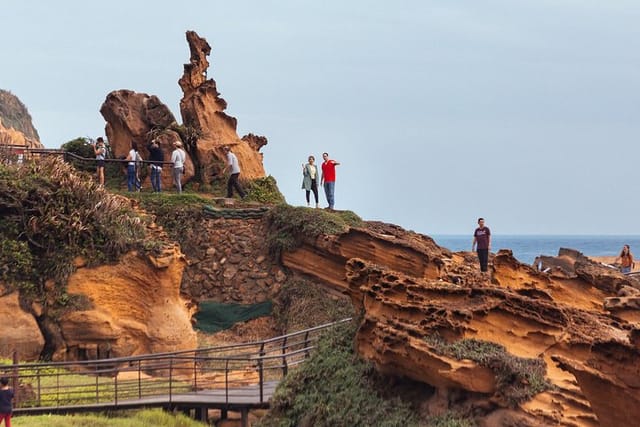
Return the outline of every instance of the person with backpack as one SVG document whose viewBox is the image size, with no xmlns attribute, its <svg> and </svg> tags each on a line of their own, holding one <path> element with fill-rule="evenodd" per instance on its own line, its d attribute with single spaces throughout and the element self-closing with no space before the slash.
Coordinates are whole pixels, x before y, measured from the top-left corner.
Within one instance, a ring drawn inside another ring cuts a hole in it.
<svg viewBox="0 0 640 427">
<path fill-rule="evenodd" d="M 186 160 L 186 154 L 182 147 L 182 142 L 177 140 L 173 143 L 174 149 L 172 153 L 171 160 L 173 163 L 173 179 L 178 193 L 182 193 L 182 184 L 181 182 Z"/>
<path fill-rule="evenodd" d="M 133 193 L 134 190 L 141 191 L 141 185 L 139 177 L 139 170 L 142 160 L 143 160 L 138 151 L 137 143 L 134 141 L 132 141 L 130 150 L 126 159 L 128 161 L 127 166 L 127 183 L 128 191 Z"/>
<path fill-rule="evenodd" d="M 164 160 L 164 154 L 159 146 L 158 142 L 154 139 L 148 147 L 149 155 L 149 160 L 152 162 L 150 168 L 150 176 L 152 187 L 154 192 L 161 192 L 161 178 L 162 168 Z"/>
</svg>

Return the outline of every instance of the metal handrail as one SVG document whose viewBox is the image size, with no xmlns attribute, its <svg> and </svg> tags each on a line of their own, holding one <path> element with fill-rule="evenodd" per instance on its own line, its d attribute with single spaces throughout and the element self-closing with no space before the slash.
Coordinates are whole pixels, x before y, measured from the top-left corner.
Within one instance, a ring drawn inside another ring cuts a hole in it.
<svg viewBox="0 0 640 427">
<path fill-rule="evenodd" d="M 70 408 L 78 406 L 111 404 L 115 407 L 133 399 L 167 396 L 170 403 L 174 402 L 174 396 L 183 393 L 196 394 L 205 390 L 225 389 L 225 400 L 229 405 L 230 391 L 244 384 L 257 384 L 256 403 L 265 404 L 264 387 L 266 381 L 278 381 L 286 375 L 288 369 L 303 362 L 313 348 L 322 330 L 347 322 L 352 319 L 343 320 L 257 342 L 146 355 L 87 361 L 0 365 L 0 372 L 6 371 L 8 376 L 14 376 L 29 387 L 33 396 L 16 401 L 15 408 Z M 298 337 L 305 337 L 294 346 L 291 342 L 292 337 L 296 342 Z M 257 351 L 244 351 L 252 345 Z"/>
</svg>

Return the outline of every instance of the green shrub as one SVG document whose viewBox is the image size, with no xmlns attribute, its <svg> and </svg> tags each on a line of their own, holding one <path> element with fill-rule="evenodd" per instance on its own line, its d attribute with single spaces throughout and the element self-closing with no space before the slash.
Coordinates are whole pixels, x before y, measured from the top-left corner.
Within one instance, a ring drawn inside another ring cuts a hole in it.
<svg viewBox="0 0 640 427">
<path fill-rule="evenodd" d="M 95 159 L 95 155 L 94 148 L 91 141 L 87 138 L 79 137 L 62 144 L 61 149 L 86 159 Z M 84 171 L 95 171 L 97 165 L 92 161 L 84 161 L 70 157 L 67 159 L 77 170 Z"/>
<path fill-rule="evenodd" d="M 270 413 L 261 420 L 258 425 L 264 427 L 283 427 L 306 426 L 322 427 L 348 426 L 352 427 L 367 426 L 394 426 L 401 427 L 417 425 L 416 417 L 410 410 L 407 404 L 398 399 L 385 400 L 380 397 L 374 386 L 375 380 L 372 366 L 359 359 L 354 351 L 355 323 L 350 323 L 337 326 L 323 334 L 316 349 L 308 360 L 297 369 L 289 373 L 278 387 L 272 399 Z"/>
<path fill-rule="evenodd" d="M 0 240 L 3 244 L 0 250 L 0 262 L 4 267 L 0 269 L 0 276 L 7 284 L 21 287 L 30 297 L 44 301 L 47 295 L 67 307 L 72 301 L 65 294 L 65 287 L 68 277 L 74 269 L 72 260 L 78 256 L 84 257 L 90 265 L 116 260 L 122 254 L 140 246 L 146 233 L 144 222 L 130 207 L 130 201 L 98 189 L 95 183 L 58 158 L 47 157 L 20 166 L 0 165 Z M 47 279 L 53 279 L 56 285 L 55 289 L 44 290 L 44 284 Z"/>
<path fill-rule="evenodd" d="M 267 237 L 271 251 L 278 259 L 283 251 L 290 251 L 300 247 L 305 240 L 312 240 L 321 235 L 336 235 L 348 231 L 349 227 L 354 227 L 362 225 L 362 220 L 354 213 L 350 211 L 328 211 L 320 209 L 313 209 L 282 204 L 270 210 L 266 216 L 269 226 L 269 233 Z"/>
<path fill-rule="evenodd" d="M 247 201 L 254 201 L 267 204 L 276 204 L 285 203 L 284 197 L 277 187 L 277 183 L 274 177 L 269 176 L 264 178 L 260 178 L 250 181 L 247 187 Z"/>
<path fill-rule="evenodd" d="M 520 358 L 508 353 L 505 347 L 496 343 L 474 339 L 464 339 L 449 343 L 438 335 L 426 336 L 425 340 L 439 354 L 454 358 L 459 360 L 468 359 L 492 370 L 496 376 L 497 394 L 503 397 L 506 403 L 513 407 L 552 387 L 545 377 L 546 373 L 546 364 L 542 359 Z"/>
</svg>

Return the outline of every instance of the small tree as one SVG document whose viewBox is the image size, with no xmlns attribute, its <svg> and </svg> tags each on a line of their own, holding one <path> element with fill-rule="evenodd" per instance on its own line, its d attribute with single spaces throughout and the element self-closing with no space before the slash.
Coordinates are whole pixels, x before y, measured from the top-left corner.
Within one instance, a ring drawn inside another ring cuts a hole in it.
<svg viewBox="0 0 640 427">
<path fill-rule="evenodd" d="M 79 137 L 62 144 L 61 149 L 65 150 L 67 153 L 71 153 L 83 158 L 91 159 L 95 159 L 95 154 L 93 146 L 93 141 L 88 138 L 83 137 Z M 76 169 L 84 171 L 94 171 L 96 166 L 95 166 L 94 162 L 82 161 L 70 157 L 66 157 L 66 160 L 73 165 Z"/>
</svg>

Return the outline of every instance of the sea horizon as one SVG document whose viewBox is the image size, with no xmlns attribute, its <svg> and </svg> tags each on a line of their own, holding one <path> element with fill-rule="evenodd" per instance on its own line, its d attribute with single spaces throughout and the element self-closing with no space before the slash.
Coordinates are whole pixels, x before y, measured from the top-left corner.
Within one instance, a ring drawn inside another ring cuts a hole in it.
<svg viewBox="0 0 640 427">
<path fill-rule="evenodd" d="M 597 234 L 564 234 L 560 235 L 548 234 L 493 234 L 492 239 L 492 252 L 496 252 L 501 249 L 510 249 L 519 261 L 531 264 L 538 255 L 557 256 L 559 248 L 569 248 L 577 250 L 588 256 L 613 256 L 618 255 L 623 245 L 629 244 L 633 253 L 635 248 L 640 248 L 640 235 Z M 472 234 L 439 234 L 437 235 L 430 235 L 438 245 L 453 251 L 471 251 Z"/>
</svg>

